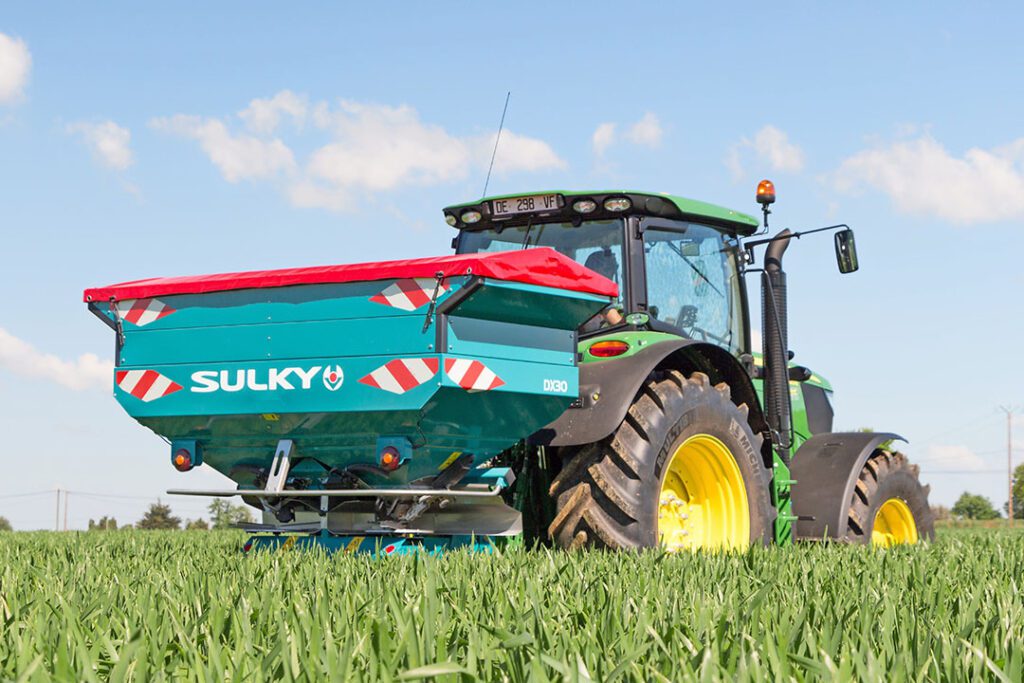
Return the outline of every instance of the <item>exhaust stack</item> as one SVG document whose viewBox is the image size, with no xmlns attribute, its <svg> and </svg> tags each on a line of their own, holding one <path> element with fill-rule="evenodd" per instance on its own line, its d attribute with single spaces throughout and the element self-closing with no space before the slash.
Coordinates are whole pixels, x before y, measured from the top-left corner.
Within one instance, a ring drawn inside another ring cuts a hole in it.
<svg viewBox="0 0 1024 683">
<path fill-rule="evenodd" d="M 768 245 L 765 255 L 765 264 L 762 279 L 762 337 L 764 368 L 764 402 L 767 420 L 780 456 L 788 463 L 791 443 L 791 406 L 789 393 L 787 300 L 786 275 L 782 266 L 782 259 L 789 245 L 792 233 L 787 228 L 776 235 Z"/>
</svg>

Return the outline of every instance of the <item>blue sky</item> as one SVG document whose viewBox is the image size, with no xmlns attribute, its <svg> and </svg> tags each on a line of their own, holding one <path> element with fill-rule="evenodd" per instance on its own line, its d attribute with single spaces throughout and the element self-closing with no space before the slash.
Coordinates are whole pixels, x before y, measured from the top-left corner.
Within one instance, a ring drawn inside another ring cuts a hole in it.
<svg viewBox="0 0 1024 683">
<path fill-rule="evenodd" d="M 478 197 L 506 90 L 513 93 L 491 188 L 494 193 L 554 187 L 625 187 L 667 191 L 750 211 L 756 180 L 771 176 L 779 189 L 772 227 L 804 228 L 843 221 L 857 229 L 862 271 L 844 278 L 836 274 L 829 239 L 805 239 L 789 251 L 791 344 L 799 360 L 829 377 L 836 387 L 837 428 L 869 426 L 903 433 L 936 502 L 949 505 L 965 488 L 1005 503 L 1005 421 L 997 405 L 1024 406 L 1021 361 L 1024 230 L 1024 52 L 1014 5 L 937 3 L 876 8 L 760 2 L 725 10 L 669 8 L 660 3 L 515 4 L 429 3 L 340 7 L 308 2 L 286 14 L 270 3 L 179 4 L 153 9 L 117 2 L 97 7 L 13 2 L 0 15 L 0 428 L 5 435 L 0 510 L 18 528 L 53 527 L 53 495 L 3 497 L 59 488 L 126 498 L 71 496 L 69 526 L 78 528 L 105 513 L 131 523 L 166 487 L 216 484 L 215 472 L 174 473 L 163 442 L 128 418 L 110 396 L 111 333 L 84 310 L 82 288 L 143 277 L 445 254 L 452 234 L 442 219 L 441 206 Z M 204 501 L 175 499 L 171 504 L 185 518 L 201 515 Z M 1024 420 L 1017 418 L 1017 442 L 1024 448 Z"/>
</svg>

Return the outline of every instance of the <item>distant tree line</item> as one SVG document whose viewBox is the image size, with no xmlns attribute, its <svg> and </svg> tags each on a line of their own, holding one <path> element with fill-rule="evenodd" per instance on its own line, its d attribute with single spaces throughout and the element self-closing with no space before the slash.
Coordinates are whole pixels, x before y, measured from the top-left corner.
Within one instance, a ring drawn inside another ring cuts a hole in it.
<svg viewBox="0 0 1024 683">
<path fill-rule="evenodd" d="M 999 518 L 1000 514 L 993 506 L 989 499 L 981 495 L 964 492 L 959 498 L 953 506 L 950 511 L 953 517 L 962 520 L 990 520 Z"/>
<path fill-rule="evenodd" d="M 88 519 L 88 531 L 114 531 L 119 529 L 164 530 L 178 530 L 183 528 L 187 531 L 200 530 L 219 530 L 235 528 L 237 524 L 253 522 L 253 517 L 249 507 L 242 504 L 233 506 L 228 500 L 216 499 L 208 507 L 210 521 L 200 518 L 182 521 L 179 517 L 174 516 L 170 506 L 162 504 L 160 500 L 150 505 L 143 517 L 135 525 L 129 524 L 119 526 L 114 516 L 102 516 L 98 520 Z M 0 515 L 0 532 L 8 532 L 13 530 L 9 520 Z"/>
<path fill-rule="evenodd" d="M 969 492 L 964 492 L 950 510 L 939 505 L 932 508 L 933 513 L 937 519 L 982 520 L 993 520 L 1009 514 L 1009 501 L 1003 504 L 1001 513 L 987 497 Z M 1013 472 L 1013 509 L 1015 521 L 1024 519 L 1024 462 L 1015 468 Z"/>
<path fill-rule="evenodd" d="M 225 500 L 218 499 L 212 502 L 208 508 L 210 515 L 210 523 L 201 518 L 183 521 L 180 517 L 174 516 L 171 507 L 158 501 L 150 505 L 143 517 L 134 526 L 130 524 L 119 527 L 115 518 L 105 516 L 96 521 L 89 519 L 88 531 L 108 531 L 120 529 L 163 530 L 178 530 L 183 528 L 187 531 L 198 530 L 217 530 L 234 528 L 236 524 L 251 522 L 252 516 L 248 507 L 244 505 L 233 505 Z"/>
</svg>

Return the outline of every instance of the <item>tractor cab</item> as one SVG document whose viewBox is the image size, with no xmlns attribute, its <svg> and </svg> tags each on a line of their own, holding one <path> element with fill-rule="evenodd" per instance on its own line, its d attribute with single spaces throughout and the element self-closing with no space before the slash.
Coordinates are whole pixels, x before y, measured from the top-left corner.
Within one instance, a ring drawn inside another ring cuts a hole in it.
<svg viewBox="0 0 1024 683">
<path fill-rule="evenodd" d="M 746 295 L 741 274 L 742 249 L 738 239 L 752 234 L 759 228 L 756 218 L 718 206 L 664 194 L 607 192 L 561 192 L 488 198 L 473 203 L 448 207 L 444 211 L 448 224 L 460 230 L 453 244 L 459 254 L 506 251 L 547 246 L 610 279 L 619 286 L 618 299 L 580 329 L 581 338 L 606 333 L 610 328 L 639 326 L 721 346 L 736 355 L 750 350 L 746 319 Z"/>
</svg>

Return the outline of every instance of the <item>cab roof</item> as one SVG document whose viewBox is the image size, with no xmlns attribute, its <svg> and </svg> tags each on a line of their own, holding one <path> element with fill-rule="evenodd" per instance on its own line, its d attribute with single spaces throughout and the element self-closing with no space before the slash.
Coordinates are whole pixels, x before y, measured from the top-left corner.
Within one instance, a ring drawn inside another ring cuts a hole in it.
<svg viewBox="0 0 1024 683">
<path fill-rule="evenodd" d="M 572 209 L 573 202 L 583 199 L 592 199 L 597 203 L 597 210 L 584 216 L 589 220 L 630 215 L 637 215 L 699 221 L 720 227 L 742 236 L 750 235 L 758 230 L 760 223 L 753 216 L 713 204 L 664 193 L 655 193 L 631 190 L 544 190 L 486 197 L 478 200 L 446 207 L 444 213 L 449 224 L 459 229 L 484 229 L 498 223 L 511 224 L 552 217 L 574 218 L 583 216 Z M 556 211 L 525 213 L 508 218 L 492 216 L 492 203 L 497 200 L 558 194 L 562 199 L 561 205 Z M 604 209 L 604 200 L 623 197 L 630 199 L 630 207 L 627 211 L 613 212 Z M 469 209 L 480 211 L 481 218 L 477 223 L 467 224 L 461 220 L 462 214 Z"/>
</svg>

